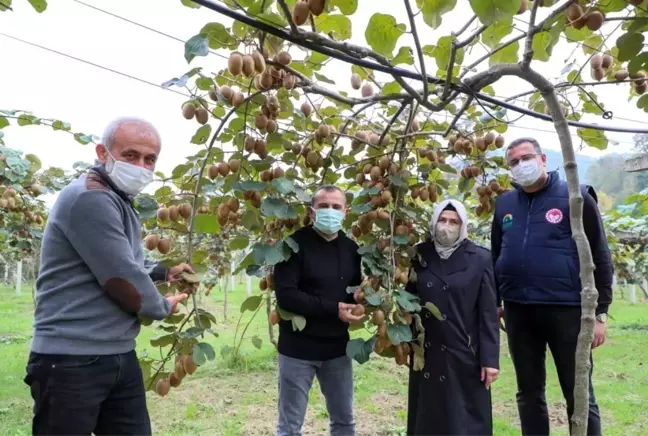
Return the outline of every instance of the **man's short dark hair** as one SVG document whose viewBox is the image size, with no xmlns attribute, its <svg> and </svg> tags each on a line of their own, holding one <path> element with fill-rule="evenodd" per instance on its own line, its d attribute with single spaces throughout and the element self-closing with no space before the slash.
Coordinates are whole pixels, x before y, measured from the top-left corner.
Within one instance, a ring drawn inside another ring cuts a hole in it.
<svg viewBox="0 0 648 436">
<path fill-rule="evenodd" d="M 509 151 L 525 143 L 529 143 L 532 144 L 534 149 L 537 154 L 542 154 L 543 152 L 541 147 L 539 143 L 536 139 L 527 137 L 522 137 L 524 138 L 519 138 L 511 142 L 506 149 L 505 156 L 507 156 Z"/>
<path fill-rule="evenodd" d="M 333 192 L 337 191 L 343 194 L 346 204 L 346 194 L 339 187 L 332 185 L 323 185 L 316 189 L 317 190 L 313 193 L 310 204 L 312 206 L 316 205 L 315 204 L 315 200 L 318 193 L 323 191 L 328 192 Z"/>
</svg>

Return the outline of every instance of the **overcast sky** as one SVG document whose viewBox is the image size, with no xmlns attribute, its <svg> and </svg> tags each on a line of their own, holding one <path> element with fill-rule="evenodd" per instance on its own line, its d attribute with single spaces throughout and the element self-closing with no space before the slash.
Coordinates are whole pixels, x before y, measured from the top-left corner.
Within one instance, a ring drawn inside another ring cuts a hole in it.
<svg viewBox="0 0 648 436">
<path fill-rule="evenodd" d="M 163 149 L 157 169 L 167 173 L 197 149 L 188 142 L 198 126 L 195 121 L 185 121 L 180 114 L 180 106 L 187 99 L 178 94 L 19 42 L 0 35 L 0 108 L 29 110 L 39 117 L 58 119 L 71 123 L 74 130 L 101 135 L 104 125 L 117 116 L 132 115 L 146 118 L 157 126 L 163 138 Z M 0 32 L 139 78 L 157 85 L 182 74 L 195 66 L 203 66 L 205 72 L 217 71 L 226 65 L 223 59 L 213 55 L 195 59 L 189 67 L 183 57 L 183 44 L 161 35 L 125 22 L 71 0 L 51 1 L 47 10 L 40 15 L 24 0 L 13 0 L 14 12 L 0 13 Z M 188 39 L 209 21 L 217 21 L 229 26 L 232 21 L 206 9 L 190 9 L 182 6 L 179 0 L 87 0 L 87 3 L 179 38 Z M 81 146 L 69 135 L 42 127 L 10 127 L 5 129 L 6 145 L 40 156 L 45 166 L 58 166 L 69 170 L 75 161 L 92 162 L 95 156 L 94 145 Z M 620 126 L 648 128 L 645 113 L 628 101 L 627 85 L 605 85 L 594 90 L 616 117 L 612 120 L 604 120 L 600 117 L 586 116 L 583 121 Z M 353 43 L 366 45 L 364 30 L 371 15 L 376 12 L 392 13 L 401 24 L 408 21 L 402 2 L 394 0 L 361 0 L 359 10 L 353 17 Z M 456 10 L 444 16 L 441 28 L 434 32 L 417 16 L 417 22 L 422 44 L 434 44 L 438 38 L 458 28 L 470 15 L 468 0 L 459 0 Z M 532 134 L 547 148 L 559 149 L 552 123 L 524 117 L 508 130 L 506 139 Z M 566 62 L 585 60 L 582 49 L 578 48 L 571 57 L 576 45 L 561 40 L 550 63 L 534 62 L 533 66 L 549 78 L 559 78 Z M 337 82 L 337 87 L 358 95 L 349 85 L 350 67 L 336 60 L 321 72 Z M 627 152 L 632 144 L 632 134 L 611 133 L 607 137 L 619 143 L 603 152 L 585 148 L 585 153 L 595 156 L 610 152 Z M 518 79 L 508 78 L 496 83 L 495 89 L 498 96 L 509 96 L 530 88 Z M 410 35 L 404 35 L 396 46 L 413 45 Z M 437 68 L 433 59 L 427 58 L 427 71 L 433 74 Z M 466 58 L 475 59 L 484 53 L 479 46 Z M 620 22 L 610 22 L 602 30 L 607 33 Z M 546 15 L 548 8 L 540 8 L 539 17 Z M 573 129 L 575 145 L 581 144 Z M 529 12 L 519 18 L 528 21 Z"/>
</svg>

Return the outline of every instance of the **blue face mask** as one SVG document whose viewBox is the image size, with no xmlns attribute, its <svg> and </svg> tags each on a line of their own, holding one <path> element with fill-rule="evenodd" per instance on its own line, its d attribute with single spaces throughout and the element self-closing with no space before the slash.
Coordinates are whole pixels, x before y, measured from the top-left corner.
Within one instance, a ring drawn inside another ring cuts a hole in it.
<svg viewBox="0 0 648 436">
<path fill-rule="evenodd" d="M 315 220 L 314 227 L 323 233 L 328 235 L 332 235 L 340 231 L 344 217 L 344 213 L 342 211 L 330 208 L 315 209 Z"/>
</svg>

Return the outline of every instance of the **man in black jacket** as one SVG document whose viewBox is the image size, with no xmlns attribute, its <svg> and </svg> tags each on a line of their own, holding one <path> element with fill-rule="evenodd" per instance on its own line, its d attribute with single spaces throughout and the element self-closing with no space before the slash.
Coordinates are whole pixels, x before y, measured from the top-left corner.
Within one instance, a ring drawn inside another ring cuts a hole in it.
<svg viewBox="0 0 648 436">
<path fill-rule="evenodd" d="M 348 323 L 361 320 L 363 316 L 355 316 L 350 311 L 355 307 L 352 294 L 347 293 L 347 287 L 360 285 L 361 281 L 361 261 L 357 245 L 340 230 L 346 213 L 346 197 L 339 188 L 332 186 L 323 186 L 314 193 L 308 212 L 314 225 L 300 229 L 291 236 L 300 247 L 287 261 L 277 264 L 274 271 L 276 296 L 280 309 L 305 317 L 307 326 L 301 331 L 293 329 L 291 321 L 281 321 L 278 347 L 279 355 L 279 408 L 277 432 L 278 436 L 300 435 L 308 402 L 308 396 L 315 375 L 325 398 L 330 419 L 330 435 L 335 436 L 353 436 L 355 432 L 353 409 L 353 386 L 352 361 L 346 354 L 346 345 L 349 340 Z"/>
<path fill-rule="evenodd" d="M 549 420 L 545 396 L 545 357 L 547 344 L 551 350 L 570 419 L 574 410 L 575 354 L 580 327 L 581 299 L 580 263 L 569 220 L 569 204 L 567 183 L 561 180 L 557 171 L 546 173 L 546 159 L 536 139 L 522 138 L 511 143 L 506 152 L 506 158 L 511 168 L 515 188 L 497 198 L 491 234 L 492 252 L 500 300 L 504 301 L 503 313 L 511 356 L 515 367 L 518 387 L 517 400 L 523 435 L 549 435 Z M 583 222 L 595 266 L 595 284 L 599 294 L 593 348 L 600 346 L 605 340 L 608 308 L 612 301 L 612 282 L 614 272 L 605 232 L 593 188 L 583 185 L 580 190 L 584 199 Z M 601 420 L 592 385 L 590 372 L 590 393 L 588 435 L 601 435 Z"/>
</svg>

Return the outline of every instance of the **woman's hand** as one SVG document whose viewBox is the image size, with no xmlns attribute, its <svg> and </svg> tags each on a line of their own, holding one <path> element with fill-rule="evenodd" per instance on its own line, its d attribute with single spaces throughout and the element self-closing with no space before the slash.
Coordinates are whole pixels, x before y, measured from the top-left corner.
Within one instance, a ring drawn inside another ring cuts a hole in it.
<svg viewBox="0 0 648 436">
<path fill-rule="evenodd" d="M 490 389 L 491 384 L 497 380 L 499 372 L 499 370 L 494 368 L 482 367 L 481 370 L 481 381 L 485 384 L 486 389 Z"/>
</svg>

